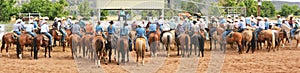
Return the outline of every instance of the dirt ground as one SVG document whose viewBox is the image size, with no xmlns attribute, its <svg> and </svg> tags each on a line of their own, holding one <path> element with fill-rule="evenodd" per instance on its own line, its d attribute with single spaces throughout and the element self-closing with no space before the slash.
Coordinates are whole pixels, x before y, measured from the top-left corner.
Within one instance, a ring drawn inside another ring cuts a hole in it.
<svg viewBox="0 0 300 73">
<path fill-rule="evenodd" d="M 290 49 L 286 48 L 282 48 L 278 51 L 273 51 L 267 52 L 267 49 L 258 50 L 253 53 L 248 53 L 238 54 L 236 50 L 232 49 L 228 49 L 225 55 L 223 55 L 224 59 L 219 62 L 213 62 L 210 60 L 217 60 L 215 55 L 218 50 L 209 51 L 207 47 L 205 50 L 205 57 L 192 57 L 197 59 L 198 63 L 193 61 L 195 67 L 197 73 L 210 72 L 214 72 L 218 69 L 208 69 L 211 67 L 218 67 L 220 64 L 220 71 L 227 73 L 241 73 L 256 72 L 254 73 L 261 72 L 279 72 L 296 73 L 300 72 L 300 58 L 299 54 L 300 52 L 300 48 L 294 48 Z M 100 71 L 110 73 L 122 73 L 137 72 L 135 71 L 130 71 L 123 66 L 136 68 L 144 66 L 135 63 L 135 52 L 131 52 L 132 58 L 129 63 L 125 64 L 118 65 L 114 62 L 107 65 L 103 64 L 102 63 L 100 68 L 96 67 L 93 61 L 85 59 L 76 59 L 76 61 L 71 58 L 71 53 L 69 49 L 67 49 L 67 52 L 62 52 L 62 49 L 60 47 L 56 47 L 52 53 L 52 58 L 44 58 L 44 53 L 40 49 L 39 55 L 39 59 L 35 61 L 30 56 L 30 52 L 24 50 L 24 55 L 22 60 L 16 58 L 15 49 L 10 49 L 10 57 L 7 56 L 4 50 L 1 57 L 0 55 L 0 73 L 18 73 L 22 72 L 26 73 L 33 72 L 42 72 L 65 73 L 76 73 L 80 72 L 85 73 L 99 73 Z M 167 73 L 182 72 L 176 70 L 183 70 L 188 69 L 191 67 L 184 65 L 188 68 L 179 69 L 181 64 L 179 63 L 183 62 L 179 56 L 177 56 L 177 52 L 173 51 L 171 54 L 171 57 L 165 58 L 165 60 L 162 60 L 163 64 L 159 67 L 153 69 L 156 71 L 143 70 L 133 69 L 139 72 L 143 72 L 147 73 L 150 72 L 163 73 Z M 154 63 L 149 61 L 150 56 L 148 52 L 144 63 Z M 146 65 L 143 67 L 153 67 L 150 65 Z M 208 42 L 205 46 L 208 47 Z M 127 66 L 131 64 L 133 66 Z M 217 64 L 210 64 L 215 63 Z"/>
</svg>

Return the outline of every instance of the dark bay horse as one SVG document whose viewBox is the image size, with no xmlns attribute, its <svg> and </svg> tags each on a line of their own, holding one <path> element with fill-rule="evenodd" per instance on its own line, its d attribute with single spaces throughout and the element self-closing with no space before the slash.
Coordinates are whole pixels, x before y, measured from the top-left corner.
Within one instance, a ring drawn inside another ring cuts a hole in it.
<svg viewBox="0 0 300 73">
<path fill-rule="evenodd" d="M 96 36 L 93 40 L 93 49 L 94 47 L 93 52 L 95 53 L 91 53 L 91 56 L 94 55 L 94 58 L 97 66 L 100 67 L 100 61 L 103 57 L 104 59 L 104 63 L 107 64 L 107 55 L 105 47 L 105 44 L 106 40 L 101 36 Z"/>
<path fill-rule="evenodd" d="M 53 36 L 53 41 L 54 39 L 53 43 L 54 42 L 58 41 L 62 43 L 64 53 L 65 51 L 66 42 L 62 42 L 62 36 L 63 38 L 62 34 L 63 33 L 61 33 L 56 29 L 51 29 L 50 33 L 51 32 L 50 34 Z M 54 45 L 56 45 L 55 43 Z M 59 33 L 60 33 L 60 34 L 59 35 Z"/>
<path fill-rule="evenodd" d="M 23 32 L 20 36 L 18 42 L 20 44 L 16 45 L 20 47 L 21 48 L 17 48 L 18 52 L 19 53 L 17 53 L 20 59 L 22 59 L 23 49 L 25 49 L 27 45 L 28 46 L 32 47 L 31 49 L 33 49 L 33 45 L 34 44 L 33 37 L 30 36 L 32 35 L 30 35 L 25 32 Z"/>
<path fill-rule="evenodd" d="M 34 38 L 35 43 L 34 46 L 34 59 L 38 59 L 38 50 L 42 48 L 40 47 L 44 47 L 45 48 L 45 52 L 44 50 L 45 53 L 44 56 L 47 57 L 47 51 L 48 53 L 48 57 L 51 58 L 51 52 L 50 54 L 52 47 L 50 46 L 49 39 L 46 35 L 42 34 L 39 34 L 35 37 L 37 38 Z"/>
<path fill-rule="evenodd" d="M 117 47 L 115 51 L 116 56 L 117 54 L 118 62 L 117 60 L 118 64 L 117 62 L 118 66 L 120 63 L 120 55 L 122 55 L 122 60 L 121 60 L 124 64 L 125 62 L 125 55 L 126 53 L 127 61 L 128 63 L 129 61 L 129 51 L 130 51 L 128 47 L 129 47 L 129 45 L 128 41 L 129 41 L 127 36 L 121 36 L 119 40 L 118 38 L 117 45 L 116 43 Z"/>
</svg>

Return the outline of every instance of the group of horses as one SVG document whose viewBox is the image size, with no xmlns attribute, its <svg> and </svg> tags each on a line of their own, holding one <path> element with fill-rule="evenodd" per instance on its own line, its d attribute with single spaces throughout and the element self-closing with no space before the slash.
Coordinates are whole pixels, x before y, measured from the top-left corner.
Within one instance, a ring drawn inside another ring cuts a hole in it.
<svg viewBox="0 0 300 73">
<path fill-rule="evenodd" d="M 176 29 L 167 31 L 160 31 L 159 29 L 154 33 L 150 33 L 148 37 L 148 41 L 142 37 L 136 37 L 135 45 L 128 42 L 134 40 L 136 33 L 133 29 L 127 36 L 117 36 L 110 34 L 104 33 L 108 36 L 105 38 L 101 35 L 96 35 L 96 33 L 90 34 L 83 34 L 82 38 L 79 35 L 71 33 L 70 29 L 66 29 L 67 34 L 66 37 L 66 42 L 62 42 L 61 39 L 63 36 L 55 29 L 53 29 L 49 32 L 53 35 L 53 40 L 60 41 L 63 47 L 63 52 L 68 43 L 69 47 L 70 46 L 72 54 L 72 58 L 78 58 L 78 52 L 81 53 L 83 57 L 87 57 L 96 62 L 96 65 L 100 66 L 100 61 L 103 60 L 105 64 L 112 61 L 111 57 L 114 49 L 114 60 L 119 64 L 121 62 L 125 63 L 125 56 L 127 56 L 127 63 L 129 60 L 129 46 L 131 46 L 136 53 L 137 58 L 136 61 L 138 62 L 140 57 L 142 60 L 142 64 L 144 64 L 144 60 L 147 50 L 150 50 L 150 56 L 157 56 L 157 50 L 161 48 L 161 42 L 163 45 L 163 49 L 165 49 L 168 57 L 170 56 L 170 50 L 174 48 L 172 45 L 176 45 L 177 51 L 177 56 L 183 57 L 187 55 L 188 57 L 191 56 L 193 51 L 199 57 L 201 52 L 202 57 L 204 57 L 204 50 L 205 34 L 204 30 L 192 31 L 187 31 L 179 35 Z M 247 48 L 247 54 L 251 47 L 252 53 L 257 49 L 262 49 L 263 46 L 261 45 L 267 41 L 267 48 L 269 52 L 272 49 L 276 48 L 279 50 L 281 44 L 285 44 L 285 40 L 289 40 L 289 32 L 291 28 L 284 25 L 280 28 L 272 25 L 272 29 L 264 30 L 258 35 L 258 38 L 255 37 L 255 28 L 248 28 L 241 33 L 235 31 L 230 33 L 226 38 L 227 39 L 222 39 L 221 35 L 225 29 L 217 27 L 215 32 L 210 32 L 213 30 L 206 29 L 206 31 L 209 31 L 210 39 L 210 50 L 217 47 L 217 43 L 219 43 L 220 48 L 225 54 L 226 48 L 226 44 L 231 44 L 231 49 L 233 44 L 238 44 L 238 53 L 241 54 L 244 48 Z M 45 57 L 47 57 L 47 51 L 50 58 L 51 56 L 52 46 L 48 43 L 49 39 L 43 34 L 39 34 L 39 29 L 35 30 L 37 34 L 36 37 L 32 37 L 23 30 L 21 35 L 17 35 L 14 33 L 7 33 L 3 35 L 2 40 L 1 53 L 5 46 L 7 55 L 9 56 L 8 52 L 8 48 L 13 44 L 17 45 L 17 57 L 22 59 L 22 53 L 23 49 L 27 46 L 31 47 L 31 57 L 34 50 L 34 59 L 37 59 L 38 50 L 44 47 L 45 49 Z M 300 35 L 298 30 L 294 37 L 297 41 L 297 47 L 300 42 Z M 148 42 L 150 49 L 146 49 L 146 42 Z M 146 27 L 147 33 L 150 31 Z M 132 39 L 128 41 L 128 37 Z M 19 36 L 15 39 L 14 36 Z M 101 32 L 97 34 L 103 34 Z M 165 32 L 162 34 L 160 33 Z"/>
</svg>

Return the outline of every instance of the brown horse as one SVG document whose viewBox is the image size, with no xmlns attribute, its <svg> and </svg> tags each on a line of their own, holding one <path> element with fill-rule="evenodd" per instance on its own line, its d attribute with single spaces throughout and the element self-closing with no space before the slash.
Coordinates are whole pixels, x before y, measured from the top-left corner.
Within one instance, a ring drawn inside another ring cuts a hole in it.
<svg viewBox="0 0 300 73">
<path fill-rule="evenodd" d="M 33 42 L 33 37 L 30 36 L 32 35 L 30 35 L 25 32 L 23 32 L 20 36 L 18 41 L 19 45 L 16 45 L 20 47 L 21 48 L 17 48 L 18 51 L 18 55 L 20 59 L 22 59 L 23 49 L 27 47 L 25 46 L 31 46 L 32 48 L 30 49 L 33 49 L 33 44 L 34 40 Z"/>
<path fill-rule="evenodd" d="M 62 38 L 63 36 L 62 36 L 62 33 L 60 33 L 60 31 L 57 30 L 57 29 L 53 29 L 51 30 L 51 34 L 53 36 L 53 39 L 54 41 L 53 42 L 55 42 L 58 41 L 62 43 L 62 46 L 63 46 L 63 51 L 65 52 L 65 46 L 66 46 L 66 42 L 62 42 Z M 56 44 L 54 44 L 54 47 Z M 57 40 L 55 41 L 55 40 Z M 60 34 L 59 33 L 60 33 Z"/>
<path fill-rule="evenodd" d="M 248 53 L 251 47 L 253 48 L 251 49 L 253 54 L 255 50 L 255 43 L 252 42 L 255 42 L 254 35 L 253 37 L 254 32 L 255 31 L 250 28 L 245 30 L 242 32 L 243 37 L 242 42 L 244 48 L 248 48 L 247 49 L 246 53 Z"/>
<path fill-rule="evenodd" d="M 134 39 L 136 35 L 136 31 L 134 30 L 132 31 L 130 31 L 129 34 L 130 39 Z M 133 43 L 132 45 L 129 46 L 132 46 L 133 49 L 135 47 Z"/>
<path fill-rule="evenodd" d="M 297 42 L 295 47 L 298 48 L 299 47 L 300 39 L 300 31 L 299 28 L 296 32 L 294 38 L 295 36 L 295 39 Z"/>
<path fill-rule="evenodd" d="M 142 65 L 144 65 L 144 60 L 146 49 L 146 41 L 147 43 L 146 39 L 145 39 L 142 37 L 138 37 L 136 40 L 135 44 L 136 43 L 134 50 L 135 49 L 137 55 L 137 59 L 136 61 L 137 63 L 140 56 L 142 59 Z"/>
<path fill-rule="evenodd" d="M 160 40 L 160 33 L 161 32 L 157 31 L 154 33 L 150 33 L 148 37 L 149 37 L 148 40 L 149 46 L 150 44 L 150 49 L 152 53 L 151 54 L 152 56 L 156 56 L 156 49 L 159 48 Z"/>
<path fill-rule="evenodd" d="M 12 44 L 16 44 L 17 40 L 12 37 L 14 37 L 14 34 L 13 33 L 7 33 L 3 35 L 2 39 L 1 54 L 2 54 L 2 51 L 4 49 L 4 46 L 6 48 L 6 53 L 8 57 L 11 57 L 9 56 L 8 48 L 11 48 L 11 46 Z M 6 47 L 5 46 L 6 46 Z"/>
<path fill-rule="evenodd" d="M 40 47 L 44 47 L 45 49 L 44 53 L 45 52 L 44 56 L 47 57 L 46 54 L 47 56 L 47 51 L 48 53 L 49 58 L 51 58 L 51 52 L 50 54 L 51 50 L 52 47 L 50 46 L 49 39 L 46 35 L 42 34 L 38 34 L 34 40 L 35 41 L 34 48 L 34 59 L 38 59 L 37 55 L 38 57 L 38 50 L 42 48 Z M 31 53 L 32 55 L 32 51 L 31 49 Z"/>
<path fill-rule="evenodd" d="M 76 34 L 72 34 L 69 38 L 71 39 L 67 41 L 69 42 L 67 43 L 70 43 L 71 49 L 70 47 L 72 55 L 73 57 L 71 58 L 77 57 L 77 50 L 80 50 L 81 46 L 81 40 L 80 36 Z"/>
<path fill-rule="evenodd" d="M 262 42 L 263 44 L 266 40 L 268 44 L 267 48 L 269 52 L 270 50 L 272 47 L 272 46 L 275 47 L 275 34 L 271 31 L 273 30 L 262 30 L 258 36 L 257 43 L 258 43 L 257 46 L 259 50 L 259 48 L 262 49 Z"/>
<path fill-rule="evenodd" d="M 104 59 L 105 64 L 107 64 L 107 55 L 105 47 L 105 44 L 106 40 L 101 36 L 96 36 L 95 38 L 94 36 L 93 43 L 93 48 L 94 46 L 93 52 L 96 52 L 94 53 L 90 53 L 92 57 L 93 54 L 94 56 L 94 60 L 95 58 L 96 65 L 100 67 L 100 61 L 103 57 Z"/>
<path fill-rule="evenodd" d="M 118 38 L 117 45 L 116 43 L 117 47 L 115 51 L 115 54 L 118 54 L 117 57 L 118 55 L 118 62 L 117 60 L 118 64 L 117 62 L 118 66 L 120 63 L 120 55 L 122 55 L 122 60 L 121 60 L 124 64 L 125 62 L 125 52 L 127 57 L 127 62 L 129 62 L 129 51 L 130 51 L 128 47 L 129 47 L 128 41 L 129 41 L 127 36 L 122 36 L 119 40 Z M 117 52 L 118 50 L 118 53 Z"/>
<path fill-rule="evenodd" d="M 241 33 L 237 32 L 233 32 L 228 35 L 233 35 L 231 37 L 227 36 L 226 39 L 227 40 L 222 40 L 227 42 L 222 44 L 224 44 L 223 49 L 224 47 L 224 54 L 226 51 L 226 43 L 228 43 L 232 45 L 234 44 L 232 43 L 236 43 L 238 46 L 239 51 L 237 52 L 240 54 L 242 54 L 243 49 L 242 44 L 242 39 L 243 37 Z M 230 47 L 233 48 L 233 46 Z"/>
</svg>

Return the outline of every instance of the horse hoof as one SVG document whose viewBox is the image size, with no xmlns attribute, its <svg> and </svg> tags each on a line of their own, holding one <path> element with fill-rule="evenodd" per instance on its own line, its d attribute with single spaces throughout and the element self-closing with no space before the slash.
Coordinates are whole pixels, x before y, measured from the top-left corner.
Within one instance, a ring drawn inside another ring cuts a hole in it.
<svg viewBox="0 0 300 73">
<path fill-rule="evenodd" d="M 22 59 L 22 55 L 20 53 L 19 58 Z"/>
<path fill-rule="evenodd" d="M 51 56 L 48 57 L 51 58 Z"/>
<path fill-rule="evenodd" d="M 117 63 L 117 65 L 120 65 L 120 63 Z"/>
</svg>

